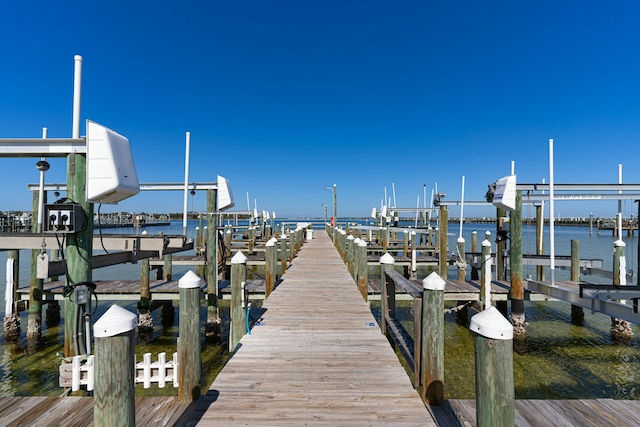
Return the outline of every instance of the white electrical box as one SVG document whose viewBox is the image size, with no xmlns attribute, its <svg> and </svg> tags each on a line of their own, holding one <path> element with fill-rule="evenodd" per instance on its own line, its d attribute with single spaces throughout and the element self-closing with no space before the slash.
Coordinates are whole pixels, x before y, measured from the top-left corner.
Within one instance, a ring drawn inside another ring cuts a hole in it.
<svg viewBox="0 0 640 427">
<path fill-rule="evenodd" d="M 516 175 L 510 175 L 499 179 L 496 183 L 496 188 L 492 204 L 499 208 L 510 211 L 514 210 L 516 206 Z"/>
<path fill-rule="evenodd" d="M 88 202 L 111 204 L 116 204 L 121 201 L 136 194 L 140 191 L 138 179 L 128 139 L 114 131 L 87 119 L 86 131 L 87 157 L 86 174 L 86 193 Z"/>
</svg>

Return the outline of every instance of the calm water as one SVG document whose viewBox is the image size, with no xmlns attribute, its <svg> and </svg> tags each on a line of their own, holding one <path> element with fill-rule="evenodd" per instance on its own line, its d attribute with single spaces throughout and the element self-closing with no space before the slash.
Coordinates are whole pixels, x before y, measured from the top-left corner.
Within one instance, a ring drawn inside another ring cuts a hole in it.
<svg viewBox="0 0 640 427">
<path fill-rule="evenodd" d="M 640 343 L 638 327 L 634 326 L 635 335 L 629 344 L 620 344 L 612 341 L 609 333 L 610 321 L 608 317 L 585 310 L 584 326 L 572 326 L 570 304 L 558 302 L 525 303 L 528 326 L 526 340 L 517 346 L 514 356 L 514 368 L 517 398 L 601 398 L 640 399 Z M 18 344 L 7 344 L 0 336 L 0 396 L 27 395 L 59 396 L 63 390 L 58 385 L 58 368 L 60 361 L 55 352 L 62 352 L 63 330 L 62 323 L 50 329 L 43 325 L 42 340 L 31 348 L 23 338 Z M 445 315 L 445 393 L 447 398 L 474 398 L 475 386 L 473 338 L 468 329 L 456 321 L 456 313 Z M 613 237 L 609 233 L 590 236 L 588 228 L 568 227 L 556 227 L 556 255 L 570 255 L 570 240 L 579 238 L 582 258 L 602 258 L 605 270 L 612 270 Z M 159 352 L 166 351 L 168 355 L 175 351 L 178 332 L 179 307 L 176 306 L 175 321 L 164 325 L 159 310 L 153 313 L 155 330 L 150 342 L 137 344 L 136 353 L 140 360 L 144 352 L 152 352 L 154 360 Z M 203 341 L 203 372 L 207 375 L 203 382 L 206 389 L 228 358 L 226 337 L 223 333 L 222 343 Z M 94 279 L 134 279 L 139 277 L 139 265 L 125 265 L 94 270 Z M 637 238 L 622 237 L 627 244 L 627 268 L 637 272 Z M 479 243 L 488 229 L 493 231 L 494 225 L 466 224 L 463 233 L 470 251 L 471 231 L 477 230 Z M 137 395 L 174 395 L 178 392 L 171 386 L 161 389 L 154 386 L 147 390 L 138 385 Z M 409 303 L 398 302 L 398 314 L 411 332 L 412 312 Z M 182 221 L 173 223 L 170 227 L 148 227 L 148 233 L 181 234 Z M 535 252 L 535 236 L 529 227 L 523 237 L 524 252 Z M 28 282 L 28 251 L 21 251 L 21 285 Z M 223 331 L 228 330 L 228 304 L 221 301 L 221 314 L 223 318 Z M 102 315 L 113 302 L 100 300 L 94 321 Z M 456 235 L 449 235 L 449 248 L 454 247 L 459 227 L 452 223 L 448 229 Z M 21 313 L 21 324 L 24 337 L 27 323 L 27 313 Z M 174 277 L 178 278 L 189 269 L 173 267 Z M 189 225 L 188 235 L 193 235 L 197 222 L 192 220 Z M 133 303 L 121 305 L 135 313 L 137 305 Z M 372 302 L 373 313 L 379 316 L 379 303 Z M 556 271 L 556 278 L 568 277 L 568 272 Z M 0 262 L 5 266 L 6 252 L 0 252 Z M 534 267 L 529 272 L 525 266 L 524 274 L 535 274 Z M 131 232 L 131 230 L 107 230 L 107 232 Z M 0 286 L 0 296 L 4 298 L 4 286 Z M 450 270 L 450 277 L 454 277 L 456 271 Z M 549 239 L 546 234 L 547 252 Z M 599 280 L 586 276 L 587 280 Z"/>
</svg>

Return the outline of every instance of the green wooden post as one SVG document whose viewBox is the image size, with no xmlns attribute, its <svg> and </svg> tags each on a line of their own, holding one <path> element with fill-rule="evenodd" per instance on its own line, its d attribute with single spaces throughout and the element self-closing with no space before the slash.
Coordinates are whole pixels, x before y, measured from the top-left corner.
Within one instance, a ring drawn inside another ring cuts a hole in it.
<svg viewBox="0 0 640 427">
<path fill-rule="evenodd" d="M 358 243 L 357 255 L 358 269 L 358 278 L 357 282 L 358 288 L 364 300 L 368 302 L 368 279 L 367 256 L 367 243 L 361 239 Z"/>
<path fill-rule="evenodd" d="M 231 321 L 229 337 L 229 352 L 233 352 L 241 339 L 246 333 L 246 318 L 244 302 L 245 302 L 244 287 L 246 280 L 246 266 L 247 258 L 239 250 L 233 257 L 231 261 L 231 290 L 230 315 Z"/>
<path fill-rule="evenodd" d="M 515 401 L 513 359 L 513 328 L 510 322 L 500 314 L 497 308 L 493 306 L 471 317 L 470 328 L 474 336 L 476 375 L 476 422 L 478 427 L 493 426 L 515 426 Z"/>
<path fill-rule="evenodd" d="M 437 273 L 433 272 L 423 280 L 422 315 L 421 348 L 420 379 L 420 393 L 423 401 L 431 405 L 439 405 L 444 404 L 444 293 L 446 282 Z"/>
<path fill-rule="evenodd" d="M 387 317 L 391 316 L 395 311 L 395 287 L 392 281 L 387 276 L 386 272 L 394 269 L 395 260 L 389 253 L 385 253 L 379 260 L 381 269 L 380 279 L 381 287 L 381 322 L 380 326 L 383 334 L 387 336 Z M 393 300 L 391 299 L 392 295 L 393 293 Z"/>
<path fill-rule="evenodd" d="M 516 204 L 515 208 L 510 214 L 510 235 L 511 239 L 510 246 L 510 267 L 511 273 L 510 292 L 509 296 L 511 303 L 511 322 L 514 328 L 514 334 L 518 337 L 526 335 L 526 322 L 524 308 L 523 260 L 522 237 L 522 191 L 517 189 L 515 202 Z"/>
<path fill-rule="evenodd" d="M 275 282 L 277 264 L 276 257 L 277 248 L 276 247 L 277 239 L 271 237 L 265 244 L 266 248 L 265 255 L 265 299 L 269 297 L 274 288 Z"/>
<path fill-rule="evenodd" d="M 576 282 L 580 282 L 580 249 L 579 240 L 573 239 L 571 241 L 571 271 L 570 280 Z M 571 304 L 571 323 L 578 325 L 584 325 L 584 310 L 582 307 Z"/>
<path fill-rule="evenodd" d="M 462 236 L 457 239 L 457 267 L 458 265 L 457 274 L 457 281 L 466 281 L 466 265 L 465 244 L 465 240 Z"/>
<path fill-rule="evenodd" d="M 27 339 L 37 339 L 41 336 L 42 314 L 42 299 L 44 283 L 44 279 L 37 278 L 37 269 L 38 259 L 41 254 L 41 250 L 33 249 L 31 253 L 30 284 L 29 311 L 27 329 Z M 39 216 L 39 199 L 40 191 L 38 190 L 33 192 L 32 211 L 32 232 L 35 233 L 39 232 L 37 219 Z M 43 194 L 43 200 L 46 204 L 46 191 Z"/>
<path fill-rule="evenodd" d="M 448 269 L 448 211 L 447 206 L 441 205 L 439 210 L 440 214 L 439 241 L 439 273 L 442 278 L 446 280 L 448 275 L 447 271 Z"/>
<path fill-rule="evenodd" d="M 122 426 L 135 426 L 135 328 L 137 324 L 136 315 L 117 305 L 112 305 L 102 317 L 96 321 L 93 328 L 95 340 L 94 393 L 94 426 L 99 427 Z"/>
<path fill-rule="evenodd" d="M 183 275 L 179 281 L 180 302 L 179 321 L 178 360 L 179 365 L 178 374 L 178 399 L 184 403 L 191 403 L 200 397 L 200 381 L 202 367 L 201 360 L 200 319 L 200 288 L 203 280 L 193 272 L 189 271 Z"/>
<path fill-rule="evenodd" d="M 219 336 L 220 332 L 220 320 L 218 304 L 218 249 L 217 198 L 217 189 L 209 189 L 207 192 L 207 215 L 206 238 L 206 275 L 205 280 L 207 284 L 207 316 L 205 326 L 205 331 L 207 335 Z"/>
<path fill-rule="evenodd" d="M 67 156 L 67 198 L 80 205 L 83 213 L 84 224 L 77 232 L 68 234 L 65 252 L 68 274 L 74 283 L 87 282 L 92 282 L 93 222 L 93 203 L 86 202 L 86 155 L 72 153 Z M 76 352 L 73 345 L 73 338 L 74 322 L 77 306 L 72 302 L 73 296 L 64 301 L 64 320 L 65 332 L 64 353 L 66 357 L 75 356 Z"/>
</svg>

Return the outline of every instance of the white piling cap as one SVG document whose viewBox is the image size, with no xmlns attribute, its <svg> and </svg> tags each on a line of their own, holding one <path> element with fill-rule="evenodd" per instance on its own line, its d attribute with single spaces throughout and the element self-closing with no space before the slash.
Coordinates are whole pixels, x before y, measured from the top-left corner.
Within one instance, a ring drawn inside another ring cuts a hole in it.
<svg viewBox="0 0 640 427">
<path fill-rule="evenodd" d="M 360 239 L 359 243 L 358 241 L 358 246 L 361 247 L 365 247 L 367 246 L 367 242 L 364 240 Z"/>
<path fill-rule="evenodd" d="M 355 240 L 354 236 L 350 234 L 347 238 L 347 240 Z"/>
<path fill-rule="evenodd" d="M 488 338 L 502 340 L 509 340 L 513 339 L 513 326 L 499 311 L 496 307 L 492 306 L 473 316 L 470 321 L 470 330 L 478 334 Z"/>
<path fill-rule="evenodd" d="M 379 261 L 381 265 L 382 264 L 394 264 L 395 262 L 394 258 L 388 252 L 381 256 Z"/>
<path fill-rule="evenodd" d="M 434 271 L 430 275 L 423 279 L 423 287 L 425 290 L 444 291 L 446 285 L 446 281 L 439 276 L 439 274 Z"/>
<path fill-rule="evenodd" d="M 363 240 L 358 237 L 356 237 L 355 239 L 354 237 L 354 241 L 353 243 L 358 245 L 358 244 Z"/>
<path fill-rule="evenodd" d="M 457 240 L 457 243 L 465 243 L 465 239 L 463 237 L 459 237 Z"/>
<path fill-rule="evenodd" d="M 491 246 L 491 242 L 487 239 L 486 239 L 482 241 L 481 246 L 485 247 L 489 247 Z"/>
<path fill-rule="evenodd" d="M 199 288 L 202 283 L 202 279 L 196 274 L 193 271 L 189 270 L 179 279 L 179 288 Z"/>
<path fill-rule="evenodd" d="M 99 338 L 113 337 L 119 334 L 133 330 L 137 325 L 137 315 L 115 304 L 114 304 L 95 322 L 93 329 L 94 337 Z"/>
<path fill-rule="evenodd" d="M 277 239 L 271 238 L 265 244 L 266 247 L 273 247 L 277 241 Z"/>
<path fill-rule="evenodd" d="M 233 264 L 246 264 L 247 260 L 247 257 L 240 251 L 239 251 L 232 257 L 231 262 Z"/>
<path fill-rule="evenodd" d="M 624 247 L 626 246 L 625 242 L 621 239 L 617 239 L 619 240 L 614 241 L 614 247 Z"/>
</svg>

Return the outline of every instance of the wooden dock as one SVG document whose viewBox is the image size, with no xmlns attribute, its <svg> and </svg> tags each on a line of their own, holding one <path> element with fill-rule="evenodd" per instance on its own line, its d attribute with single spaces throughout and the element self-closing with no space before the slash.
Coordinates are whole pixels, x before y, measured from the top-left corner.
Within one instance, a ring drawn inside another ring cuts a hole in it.
<svg viewBox="0 0 640 427">
<path fill-rule="evenodd" d="M 90 397 L 1 397 L 0 402 L 0 426 L 14 426 L 47 427 L 54 426 L 77 427 L 90 427 L 94 425 L 94 399 Z M 165 426 L 183 426 L 190 413 L 190 405 L 186 403 L 180 403 L 176 397 L 145 397 L 136 399 L 136 425 L 160 427 Z"/>
<path fill-rule="evenodd" d="M 240 341 L 239 347 L 199 403 L 188 425 L 255 425 L 266 426 L 373 425 L 420 426 L 437 425 L 423 403 L 389 343 L 380 330 L 342 260 L 325 233 L 319 233 L 305 245 L 282 278 L 282 282 L 263 305 L 264 312 L 262 322 Z"/>
</svg>

